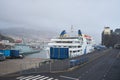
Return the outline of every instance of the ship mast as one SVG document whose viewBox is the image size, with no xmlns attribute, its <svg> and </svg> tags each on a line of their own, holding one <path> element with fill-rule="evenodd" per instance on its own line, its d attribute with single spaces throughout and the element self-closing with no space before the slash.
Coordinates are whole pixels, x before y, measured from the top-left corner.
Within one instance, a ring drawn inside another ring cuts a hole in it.
<svg viewBox="0 0 120 80">
<path fill-rule="evenodd" d="M 71 25 L 71 33 L 73 33 L 73 25 Z"/>
</svg>

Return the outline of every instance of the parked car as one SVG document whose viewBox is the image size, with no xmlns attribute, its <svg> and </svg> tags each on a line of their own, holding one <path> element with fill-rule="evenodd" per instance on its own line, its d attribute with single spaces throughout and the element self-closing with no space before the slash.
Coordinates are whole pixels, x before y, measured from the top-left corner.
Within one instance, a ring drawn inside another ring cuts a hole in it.
<svg viewBox="0 0 120 80">
<path fill-rule="evenodd" d="M 3 53 L 0 53 L 0 61 L 4 61 L 6 58 Z"/>
<path fill-rule="evenodd" d="M 115 43 L 114 48 L 119 49 L 120 49 L 120 44 L 116 44 Z"/>
<path fill-rule="evenodd" d="M 99 51 L 107 49 L 105 46 L 101 45 L 97 45 L 93 47 L 95 48 L 94 49 Z"/>
</svg>

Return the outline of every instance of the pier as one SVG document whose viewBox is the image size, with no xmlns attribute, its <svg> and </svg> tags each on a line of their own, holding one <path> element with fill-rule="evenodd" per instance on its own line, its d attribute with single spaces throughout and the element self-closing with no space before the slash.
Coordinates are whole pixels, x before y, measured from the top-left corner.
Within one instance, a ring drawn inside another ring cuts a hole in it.
<svg viewBox="0 0 120 80">
<path fill-rule="evenodd" d="M 71 69 L 70 64 L 69 67 L 65 67 L 68 66 L 68 65 L 65 65 L 66 62 L 64 64 L 63 60 L 62 63 L 61 62 L 61 61 L 57 61 L 57 60 L 51 63 L 51 65 L 49 64 L 49 60 L 33 59 L 15 60 L 16 61 L 12 60 L 6 62 L 6 64 L 10 66 L 4 66 L 4 70 L 5 69 L 7 69 L 13 71 L 18 70 L 18 72 L 16 73 L 8 74 L 8 73 L 3 76 L 1 76 L 1 79 L 7 79 L 7 80 L 14 79 L 12 80 L 16 79 L 21 76 L 24 76 L 24 78 L 31 75 L 37 76 L 38 74 L 41 75 L 46 76 L 50 76 L 59 80 L 70 80 L 70 78 L 73 79 L 88 80 L 88 78 L 94 80 L 98 79 L 113 80 L 115 79 L 118 80 L 120 79 L 118 74 L 119 70 L 119 68 L 120 64 L 118 63 L 120 59 L 120 51 L 117 49 L 105 49 L 107 50 L 100 51 L 96 51 L 92 53 L 90 53 L 81 57 L 76 58 L 76 59 L 85 57 L 85 56 L 89 57 L 89 60 L 83 63 L 76 66 L 73 66 Z M 19 65 L 18 69 L 14 68 L 10 68 L 13 67 L 18 66 L 18 64 L 13 64 L 19 62 L 19 64 L 21 63 L 25 63 L 25 64 L 21 69 Z M 42 66 L 38 65 L 41 61 L 42 64 L 42 60 L 44 62 L 45 60 L 45 65 Z M 69 59 L 65 61 L 68 61 L 72 60 L 73 59 Z M 92 76 L 93 74 L 97 76 Z M 8 78 L 7 76 L 9 76 L 9 79 Z M 113 76 L 116 75 L 116 77 Z M 30 65 L 31 62 L 31 67 Z M 3 64 L 2 66 L 1 69 L 3 66 Z M 53 66 L 56 65 L 58 66 Z M 10 65 L 11 63 L 11 67 Z M 63 64 L 61 65 L 59 64 Z M 115 67 L 116 65 L 116 69 Z M 22 79 L 21 77 L 20 79 Z M 0 63 L 1 64 L 3 63 Z M 46 65 L 48 66 L 45 66 Z M 25 69 L 27 70 L 24 70 Z M 43 72 L 44 71 L 46 72 Z M 7 77 L 4 77 L 5 76 Z M 64 76 L 66 77 L 63 77 Z"/>
</svg>

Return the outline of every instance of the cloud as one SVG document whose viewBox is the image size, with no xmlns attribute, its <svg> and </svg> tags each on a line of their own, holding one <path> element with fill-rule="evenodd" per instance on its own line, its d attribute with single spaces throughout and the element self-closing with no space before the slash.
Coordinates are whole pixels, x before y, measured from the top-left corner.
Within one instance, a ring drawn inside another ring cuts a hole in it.
<svg viewBox="0 0 120 80">
<path fill-rule="evenodd" d="M 59 32 L 63 29 L 69 29 L 71 25 L 73 25 L 82 30 L 83 30 L 83 32 L 93 35 L 96 37 L 98 36 L 99 37 L 99 41 L 98 39 L 95 39 L 99 42 L 100 42 L 100 37 L 101 31 L 102 31 L 104 26 L 109 26 L 113 29 L 114 29 L 119 26 L 120 20 L 120 9 L 119 11 L 120 4 L 119 6 L 120 1 L 118 0 L 88 0 L 90 1 L 86 0 L 0 0 L 0 28 L 7 27 L 25 27 L 37 29 L 41 29 L 42 28 L 50 30 L 55 30 Z M 95 32 L 96 34 L 96 35 L 94 34 Z"/>
</svg>

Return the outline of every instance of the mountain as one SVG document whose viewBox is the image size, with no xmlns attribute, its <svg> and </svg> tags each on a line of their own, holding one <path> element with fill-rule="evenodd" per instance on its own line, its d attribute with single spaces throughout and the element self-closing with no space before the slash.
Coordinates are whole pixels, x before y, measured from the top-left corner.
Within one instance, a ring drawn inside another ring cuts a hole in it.
<svg viewBox="0 0 120 80">
<path fill-rule="evenodd" d="M 29 28 L 30 29 L 26 28 L 18 28 L 14 27 L 16 28 L 12 28 L 2 29 L 0 31 L 1 33 L 9 36 L 19 37 L 24 38 L 37 39 L 47 39 L 51 38 L 56 35 L 57 32 L 53 31 L 55 32 L 52 31 L 40 29 L 38 30 L 31 29 Z"/>
<path fill-rule="evenodd" d="M 2 34 L 0 34 L 0 40 L 9 40 L 11 42 L 15 42 L 13 41 L 15 40 L 10 37 L 6 36 Z"/>
</svg>

